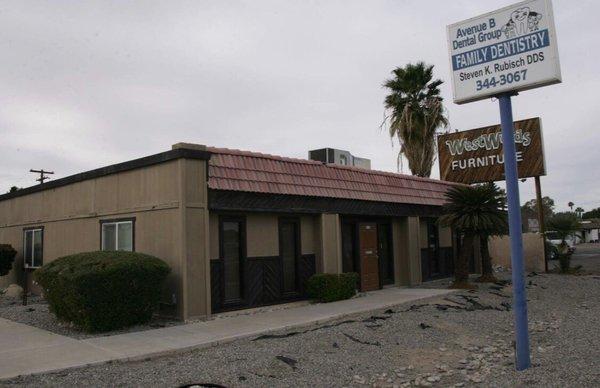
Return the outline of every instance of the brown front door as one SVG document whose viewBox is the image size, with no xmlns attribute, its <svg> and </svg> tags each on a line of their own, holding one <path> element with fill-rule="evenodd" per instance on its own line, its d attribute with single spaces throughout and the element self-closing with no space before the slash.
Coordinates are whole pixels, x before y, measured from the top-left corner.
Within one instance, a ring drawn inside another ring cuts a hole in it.
<svg viewBox="0 0 600 388">
<path fill-rule="evenodd" d="M 360 223 L 359 226 L 360 263 L 361 285 L 361 291 L 369 291 L 379 289 L 379 264 L 377 247 L 378 249 L 377 227 L 376 223 Z"/>
</svg>

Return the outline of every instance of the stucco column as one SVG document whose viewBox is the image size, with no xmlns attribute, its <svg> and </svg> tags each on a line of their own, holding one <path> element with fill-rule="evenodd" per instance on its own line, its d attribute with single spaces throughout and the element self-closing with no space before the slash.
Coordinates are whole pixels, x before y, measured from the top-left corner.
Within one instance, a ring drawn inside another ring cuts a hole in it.
<svg viewBox="0 0 600 388">
<path fill-rule="evenodd" d="M 179 159 L 180 185 L 180 227 L 181 233 L 180 244 L 181 274 L 181 296 L 178 309 L 180 317 L 185 320 L 193 318 L 201 318 L 210 316 L 211 297 L 210 288 L 209 233 L 209 216 L 207 199 L 206 168 L 207 160 Z"/>
<path fill-rule="evenodd" d="M 395 283 L 398 286 L 410 286 L 422 283 L 421 272 L 421 262 L 420 235 L 420 224 L 419 217 L 404 217 L 398 219 L 393 222 L 393 236 Z"/>
<path fill-rule="evenodd" d="M 320 270 L 324 273 L 342 273 L 341 235 L 340 219 L 339 214 L 323 214 L 320 216 L 319 231 L 319 253 L 321 266 Z"/>
</svg>

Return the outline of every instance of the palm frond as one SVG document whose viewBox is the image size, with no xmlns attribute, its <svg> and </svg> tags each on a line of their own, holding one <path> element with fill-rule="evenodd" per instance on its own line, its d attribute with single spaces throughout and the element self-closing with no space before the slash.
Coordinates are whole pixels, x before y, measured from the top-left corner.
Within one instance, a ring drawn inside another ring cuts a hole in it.
<svg viewBox="0 0 600 388">
<path fill-rule="evenodd" d="M 399 157 L 405 156 L 408 161 L 411 172 L 415 175 L 428 177 L 431 173 L 432 166 L 437 152 L 435 136 L 440 127 L 447 127 L 448 122 L 443 105 L 439 87 L 444 81 L 437 79 L 433 81 L 433 66 L 427 65 L 423 62 L 419 62 L 394 69 L 392 73 L 394 77 L 385 81 L 383 86 L 391 91 L 384 100 L 384 105 L 389 114 L 385 116 L 389 123 L 389 134 L 391 138 L 397 137 L 400 143 L 400 150 Z"/>
</svg>

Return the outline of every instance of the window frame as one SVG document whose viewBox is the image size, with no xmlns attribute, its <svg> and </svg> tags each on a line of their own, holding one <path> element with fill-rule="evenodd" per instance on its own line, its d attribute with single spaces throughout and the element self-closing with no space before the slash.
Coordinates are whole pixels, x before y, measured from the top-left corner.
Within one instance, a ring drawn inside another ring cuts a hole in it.
<svg viewBox="0 0 600 388">
<path fill-rule="evenodd" d="M 31 227 L 23 228 L 23 267 L 26 269 L 35 269 L 43 267 L 44 249 L 44 226 L 35 226 Z M 40 232 L 41 236 L 41 252 L 40 265 L 35 265 L 36 258 L 35 257 L 35 248 L 34 250 L 35 242 L 35 232 Z M 32 232 L 32 246 L 31 248 L 32 256 L 31 260 L 32 264 L 30 267 L 27 263 L 26 252 L 26 236 L 28 232 Z"/>
<path fill-rule="evenodd" d="M 112 251 L 120 251 L 118 249 L 118 224 L 125 223 L 131 223 L 132 229 L 132 246 L 131 253 L 136 251 L 135 243 L 136 239 L 135 227 L 136 219 L 135 217 L 127 217 L 125 218 L 107 219 L 99 221 L 100 225 L 100 251 L 104 251 L 103 248 L 103 228 L 105 224 L 115 224 L 115 250 Z"/>
</svg>

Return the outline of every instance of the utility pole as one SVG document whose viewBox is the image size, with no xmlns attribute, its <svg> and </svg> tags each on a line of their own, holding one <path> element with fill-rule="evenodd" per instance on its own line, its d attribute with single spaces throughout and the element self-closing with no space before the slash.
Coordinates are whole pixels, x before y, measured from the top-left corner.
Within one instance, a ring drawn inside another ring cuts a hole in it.
<svg viewBox="0 0 600 388">
<path fill-rule="evenodd" d="M 45 180 L 49 179 L 51 178 L 45 175 L 54 174 L 54 172 L 50 171 L 46 171 L 42 169 L 40 170 L 38 170 L 30 169 L 30 172 L 40 174 L 40 177 L 35 180 L 41 183 L 39 184 L 43 184 Z"/>
<path fill-rule="evenodd" d="M 545 272 L 548 273 L 548 262 L 546 248 L 545 223 L 544 212 L 543 199 L 541 191 L 541 186 L 540 177 L 536 175 L 535 179 L 536 197 L 538 217 L 540 235 L 541 233 L 543 240 L 543 250 L 545 266 Z"/>
</svg>

